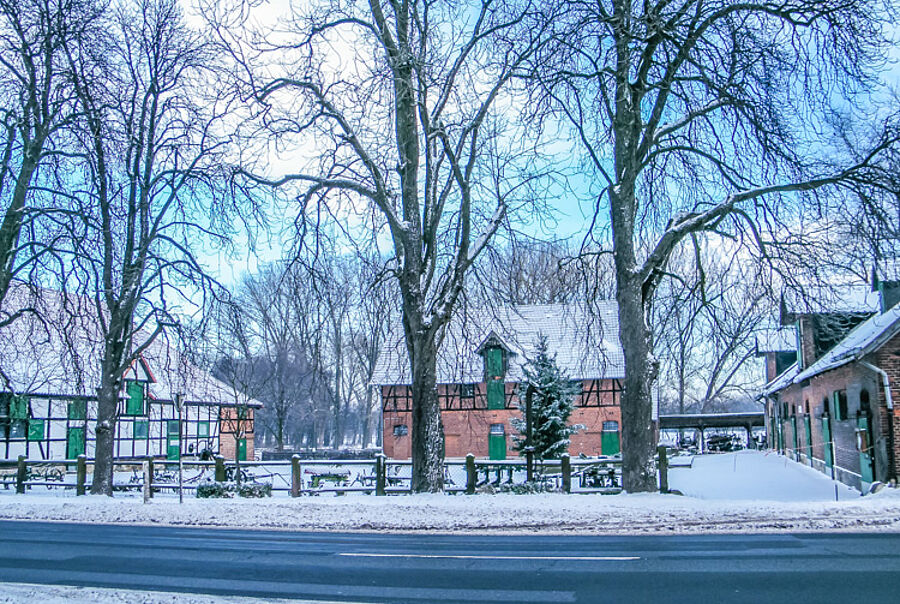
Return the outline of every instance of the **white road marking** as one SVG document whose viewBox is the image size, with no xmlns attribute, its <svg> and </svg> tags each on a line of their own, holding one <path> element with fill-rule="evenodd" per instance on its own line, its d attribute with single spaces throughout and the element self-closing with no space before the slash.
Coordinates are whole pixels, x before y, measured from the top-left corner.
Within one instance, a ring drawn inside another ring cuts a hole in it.
<svg viewBox="0 0 900 604">
<path fill-rule="evenodd" d="M 639 556 L 508 556 L 486 555 L 454 555 L 432 554 L 403 554 L 381 553 L 354 553 L 346 552 L 337 554 L 338 556 L 355 557 L 396 558 L 454 559 L 499 560 L 526 560 L 545 561 L 550 560 L 573 561 L 629 561 L 640 560 Z"/>
</svg>

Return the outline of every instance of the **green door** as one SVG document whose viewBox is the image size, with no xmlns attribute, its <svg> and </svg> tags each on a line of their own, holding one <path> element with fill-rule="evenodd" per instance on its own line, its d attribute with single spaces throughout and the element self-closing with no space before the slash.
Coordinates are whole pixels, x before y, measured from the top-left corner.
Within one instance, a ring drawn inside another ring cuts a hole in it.
<svg viewBox="0 0 900 604">
<path fill-rule="evenodd" d="M 84 454 L 85 450 L 84 427 L 70 427 L 67 431 L 67 448 L 66 459 L 75 459 L 80 455 Z"/>
<path fill-rule="evenodd" d="M 620 451 L 620 441 L 617 421 L 603 422 L 601 437 L 601 455 L 617 455 Z"/>
<path fill-rule="evenodd" d="M 489 439 L 489 459 L 494 460 L 506 460 L 506 447 L 505 428 L 503 424 L 492 424 L 490 428 Z"/>
<path fill-rule="evenodd" d="M 825 462 L 826 467 L 832 468 L 834 464 L 834 451 L 831 433 L 831 424 L 830 417 L 824 416 L 822 419 L 822 427 L 823 443 Z"/>
<path fill-rule="evenodd" d="M 797 426 L 796 416 L 791 416 L 791 424 L 793 440 L 793 449 L 792 453 L 794 457 L 795 461 L 799 461 L 799 437 L 798 433 Z"/>
<path fill-rule="evenodd" d="M 808 413 L 805 417 L 805 434 L 806 452 L 807 458 L 809 465 L 812 465 L 813 455 L 812 441 L 811 430 L 811 419 Z"/>
<path fill-rule="evenodd" d="M 872 453 L 873 449 L 872 435 L 870 429 L 870 422 L 868 417 L 864 415 L 860 415 L 857 420 L 858 426 L 857 435 L 860 452 L 860 474 L 862 483 L 872 483 L 874 479 L 873 457 Z"/>
<path fill-rule="evenodd" d="M 238 440 L 238 444 L 237 453 L 239 461 L 247 461 L 247 440 L 244 438 Z"/>
<path fill-rule="evenodd" d="M 176 420 L 167 420 L 167 459 L 172 460 L 177 460 L 180 456 L 180 437 L 179 422 Z"/>
</svg>

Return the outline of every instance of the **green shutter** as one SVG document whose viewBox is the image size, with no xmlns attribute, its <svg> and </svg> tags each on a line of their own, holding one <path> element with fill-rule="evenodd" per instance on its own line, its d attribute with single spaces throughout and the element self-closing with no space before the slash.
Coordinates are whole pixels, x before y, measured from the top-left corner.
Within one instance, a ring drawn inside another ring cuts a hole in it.
<svg viewBox="0 0 900 604">
<path fill-rule="evenodd" d="M 198 437 L 203 438 L 209 437 L 209 421 L 202 421 L 198 422 L 197 429 L 197 433 Z"/>
<path fill-rule="evenodd" d="M 74 459 L 83 454 L 85 450 L 84 433 L 84 428 L 79 427 L 77 428 L 69 428 L 67 432 L 67 448 L 66 459 Z"/>
<path fill-rule="evenodd" d="M 128 381 L 126 388 L 127 399 L 126 402 L 126 415 L 144 415 L 144 384 L 134 381 Z"/>
<path fill-rule="evenodd" d="M 864 483 L 863 488 L 867 488 L 874 480 L 873 456 L 872 454 L 873 450 L 872 433 L 870 429 L 869 418 L 864 415 L 860 415 L 857 420 L 857 428 L 861 437 L 865 439 L 865 448 L 862 448 L 859 453 L 860 463 L 860 473 L 861 481 Z"/>
<path fill-rule="evenodd" d="M 33 419 L 28 421 L 28 426 L 27 439 L 30 441 L 39 441 L 44 439 L 45 429 L 45 420 L 35 420 Z"/>
<path fill-rule="evenodd" d="M 148 439 L 149 433 L 149 420 L 135 420 L 133 427 L 133 435 L 134 439 L 138 439 L 143 440 Z"/>
<path fill-rule="evenodd" d="M 834 464 L 834 451 L 831 433 L 831 424 L 829 416 L 822 417 L 822 432 L 824 451 L 825 463 L 826 467 L 832 467 Z"/>
<path fill-rule="evenodd" d="M 84 420 L 86 417 L 86 401 L 73 401 L 68 403 L 67 412 L 67 416 L 69 420 Z"/>
<path fill-rule="evenodd" d="M 177 460 L 180 456 L 180 435 L 179 422 L 176 420 L 167 420 L 167 458 L 170 460 Z"/>
<path fill-rule="evenodd" d="M 805 417 L 805 425 L 806 447 L 806 451 L 809 464 L 812 465 L 813 455 L 812 439 L 811 426 L 811 419 L 808 413 Z"/>
<path fill-rule="evenodd" d="M 486 349 L 485 353 L 486 373 L 487 378 L 496 377 L 501 377 L 504 375 L 503 366 L 503 352 L 501 348 L 495 347 Z"/>
<path fill-rule="evenodd" d="M 28 418 L 28 398 L 21 395 L 17 395 L 10 398 L 10 419 L 15 420 L 23 420 Z"/>
<path fill-rule="evenodd" d="M 490 379 L 487 383 L 487 399 L 488 409 L 501 409 L 505 408 L 505 383 L 501 380 L 496 380 Z"/>
</svg>

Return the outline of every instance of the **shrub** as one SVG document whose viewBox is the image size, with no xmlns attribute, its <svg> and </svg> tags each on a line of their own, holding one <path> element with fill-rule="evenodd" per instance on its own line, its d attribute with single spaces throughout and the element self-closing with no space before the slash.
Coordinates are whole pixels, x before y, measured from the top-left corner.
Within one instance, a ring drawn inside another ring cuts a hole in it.
<svg viewBox="0 0 900 604">
<path fill-rule="evenodd" d="M 260 483 L 254 482 L 252 483 L 247 483 L 241 484 L 238 494 L 242 497 L 254 498 L 271 497 L 272 493 L 272 483 Z"/>
<path fill-rule="evenodd" d="M 233 484 L 229 484 L 221 482 L 205 481 L 197 486 L 197 498 L 229 498 L 233 497 L 235 488 Z"/>
</svg>

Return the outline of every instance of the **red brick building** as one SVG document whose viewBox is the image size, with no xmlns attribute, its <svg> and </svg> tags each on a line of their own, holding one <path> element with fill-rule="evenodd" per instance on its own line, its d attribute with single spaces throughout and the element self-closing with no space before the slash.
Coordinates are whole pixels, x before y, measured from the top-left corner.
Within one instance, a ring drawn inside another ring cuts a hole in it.
<svg viewBox="0 0 900 604">
<path fill-rule="evenodd" d="M 900 290 L 900 282 L 877 282 L 877 293 L 864 297 L 856 296 L 856 302 L 834 311 L 798 311 L 782 306 L 782 323 L 794 333 L 792 350 L 788 336 L 780 338 L 782 345 L 763 347 L 759 350 L 766 358 L 766 387 L 764 391 L 769 446 L 799 462 L 807 464 L 865 492 L 876 481 L 886 482 L 897 478 L 900 456 L 900 415 L 893 402 L 900 399 L 900 305 L 889 305 L 896 300 L 894 293 Z M 796 361 L 785 367 L 791 353 Z"/>
<path fill-rule="evenodd" d="M 534 305 L 503 308 L 495 311 L 466 313 L 448 327 L 438 359 L 438 394 L 441 407 L 447 458 L 459 458 L 468 454 L 495 459 L 516 458 L 511 419 L 522 415 L 518 407 L 518 383 L 522 378 L 522 366 L 533 351 L 539 337 L 545 336 L 558 364 L 572 380 L 581 386 L 570 421 L 586 427 L 572 436 L 569 453 L 573 455 L 613 455 L 620 452 L 620 395 L 624 364 L 619 338 L 615 303 L 606 303 L 592 313 L 573 305 Z M 408 363 L 400 336 L 395 336 L 380 358 L 373 382 L 380 390 L 383 414 L 383 450 L 389 458 L 408 459 L 411 453 L 411 400 Z"/>
</svg>

